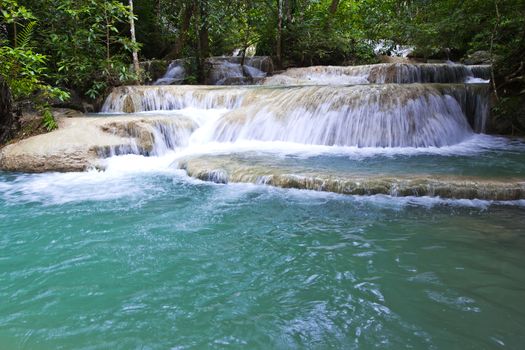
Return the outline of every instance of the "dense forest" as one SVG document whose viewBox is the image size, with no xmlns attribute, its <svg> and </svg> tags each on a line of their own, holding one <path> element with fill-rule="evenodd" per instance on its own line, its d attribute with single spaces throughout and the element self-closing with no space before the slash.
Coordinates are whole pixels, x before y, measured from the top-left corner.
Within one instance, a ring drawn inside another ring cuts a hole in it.
<svg viewBox="0 0 525 350">
<path fill-rule="evenodd" d="M 494 96 L 493 112 L 502 120 L 498 132 L 519 133 L 524 132 L 525 54 L 525 0 L 258 0 L 0 0 L 0 76 L 8 86 L 15 101 L 31 101 L 31 105 L 42 113 L 47 129 L 56 128 L 49 106 L 72 99 L 95 100 L 103 98 L 111 87 L 126 84 L 138 84 L 146 78 L 132 59 L 138 55 L 140 61 L 155 59 L 169 60 L 193 56 L 197 74 L 187 82 L 202 83 L 202 61 L 209 56 L 231 55 L 235 49 L 242 51 L 255 46 L 257 55 L 270 55 L 278 69 L 296 66 L 325 65 L 351 65 L 377 62 L 377 43 L 384 43 L 381 54 L 387 55 L 398 45 L 415 47 L 412 57 L 422 60 L 433 59 L 447 59 L 458 62 L 474 55 L 484 55 L 485 62 L 493 63 L 492 85 Z"/>
</svg>

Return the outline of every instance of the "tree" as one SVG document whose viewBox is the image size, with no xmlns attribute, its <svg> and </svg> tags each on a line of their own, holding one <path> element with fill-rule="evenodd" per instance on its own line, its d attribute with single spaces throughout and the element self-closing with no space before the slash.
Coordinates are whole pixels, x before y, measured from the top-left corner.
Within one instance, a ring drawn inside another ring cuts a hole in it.
<svg viewBox="0 0 525 350">
<path fill-rule="evenodd" d="M 136 43 L 135 27 L 134 20 L 135 20 L 133 6 L 133 0 L 129 0 L 130 22 L 130 27 L 131 41 L 133 45 L 132 51 L 132 55 L 135 73 L 140 76 L 140 68 L 138 54 L 138 49 Z"/>
</svg>

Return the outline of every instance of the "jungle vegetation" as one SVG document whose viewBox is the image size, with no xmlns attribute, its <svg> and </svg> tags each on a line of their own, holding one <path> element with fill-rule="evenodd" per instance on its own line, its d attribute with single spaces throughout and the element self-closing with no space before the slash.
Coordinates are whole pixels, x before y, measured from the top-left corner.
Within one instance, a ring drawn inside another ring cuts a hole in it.
<svg viewBox="0 0 525 350">
<path fill-rule="evenodd" d="M 385 42 L 384 55 L 397 45 L 415 46 L 415 56 L 425 59 L 432 58 L 458 60 L 478 51 L 486 51 L 494 65 L 494 112 L 501 117 L 506 132 L 524 132 L 524 115 L 525 0 L 143 0 L 0 0 L 0 75 L 7 83 L 15 100 L 30 100 L 47 115 L 48 128 L 56 127 L 48 108 L 54 101 L 67 100 L 73 92 L 84 99 L 100 99 L 112 86 L 139 83 L 143 77 L 132 64 L 134 53 L 142 60 L 196 57 L 198 65 L 207 56 L 230 55 L 233 50 L 255 46 L 258 55 L 270 55 L 279 68 L 320 64 L 344 65 L 377 62 L 373 49 L 378 41 Z M 130 35 L 133 27 L 137 40 Z"/>
</svg>

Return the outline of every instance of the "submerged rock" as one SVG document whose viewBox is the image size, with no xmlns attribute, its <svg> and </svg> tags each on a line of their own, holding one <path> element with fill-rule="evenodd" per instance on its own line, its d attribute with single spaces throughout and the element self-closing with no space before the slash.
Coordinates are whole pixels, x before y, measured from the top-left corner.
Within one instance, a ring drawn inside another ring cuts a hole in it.
<svg viewBox="0 0 525 350">
<path fill-rule="evenodd" d="M 380 194 L 396 196 L 437 196 L 442 198 L 459 199 L 507 200 L 520 200 L 525 199 L 525 179 L 508 181 L 492 180 L 473 177 L 433 175 L 405 175 L 399 176 L 377 175 L 350 174 L 322 171 L 313 171 L 290 168 L 285 168 L 268 164 L 253 163 L 230 156 L 201 156 L 201 157 L 181 159 L 177 165 L 186 171 L 189 176 L 205 181 L 220 183 L 245 183 L 264 184 L 284 188 L 291 188 L 330 192 L 351 195 L 375 195 Z"/>
</svg>

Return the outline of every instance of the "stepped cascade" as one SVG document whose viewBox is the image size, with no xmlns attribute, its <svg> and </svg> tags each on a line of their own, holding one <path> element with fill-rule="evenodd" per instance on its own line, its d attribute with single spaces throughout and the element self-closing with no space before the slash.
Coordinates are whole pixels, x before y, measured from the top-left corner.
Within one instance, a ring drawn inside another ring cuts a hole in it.
<svg viewBox="0 0 525 350">
<path fill-rule="evenodd" d="M 102 112 L 107 118 L 96 124 L 85 122 L 87 127 L 99 127 L 104 145 L 92 149 L 102 160 L 77 161 L 75 168 L 94 167 L 106 168 L 110 159 L 133 154 L 155 159 L 171 168 L 183 169 L 190 177 L 220 183 L 245 182 L 358 195 L 384 194 L 394 196 L 433 196 L 493 200 L 519 200 L 525 198 L 525 182 L 521 179 L 520 158 L 523 152 L 520 145 L 516 151 L 498 138 L 484 135 L 489 119 L 489 66 L 466 66 L 458 64 L 384 64 L 349 67 L 320 67 L 294 68 L 260 80 L 258 85 L 214 86 L 167 85 L 183 71 L 179 61 L 172 64 L 165 77 L 154 86 L 123 86 L 114 89 L 105 101 Z M 236 60 L 217 58 L 208 62 L 215 66 L 214 84 L 220 84 L 247 77 Z M 476 154 L 485 153 L 489 162 L 501 161 L 497 168 L 508 175 L 493 178 L 480 176 L 483 160 L 468 168 Z M 3 162 L 14 168 L 20 164 L 20 158 L 15 154 Z M 392 162 L 378 161 L 373 164 L 361 159 L 381 159 L 386 156 L 395 158 Z M 254 59 L 252 63 L 268 70 L 267 61 Z M 429 154 L 443 171 L 436 172 L 436 164 L 426 164 Z M 314 158 L 299 166 L 294 157 Z M 254 71 L 252 78 L 264 75 Z M 71 158 L 76 159 L 76 153 L 72 149 Z M 390 164 L 385 168 L 378 163 Z"/>
<path fill-rule="evenodd" d="M 0 0 L 0 221 L 0 350 L 208 349 L 213 350 L 332 349 L 336 350 L 459 349 L 525 349 L 525 62 L 525 0 L 485 1 L 275 0 L 269 1 L 175 0 Z"/>
<path fill-rule="evenodd" d="M 304 68 L 292 68 L 280 74 L 267 78 L 263 84 L 270 85 L 336 84 L 373 84 L 398 83 L 402 84 L 413 83 L 487 83 L 490 77 L 490 65 L 482 65 L 467 66 L 459 64 L 421 64 L 392 63 L 388 64 L 381 64 L 358 66 L 316 66 Z"/>
<path fill-rule="evenodd" d="M 273 73 L 273 64 L 271 58 L 267 56 L 261 56 L 245 57 L 244 60 L 239 56 L 223 56 L 219 57 L 211 57 L 205 60 L 206 84 L 211 85 L 247 85 L 261 82 L 267 75 Z M 179 59 L 171 61 L 168 66 L 164 75 L 156 80 L 152 85 L 181 85 L 188 76 L 197 72 L 191 71 L 191 67 L 196 64 L 191 58 L 189 59 Z"/>
<path fill-rule="evenodd" d="M 278 141 L 330 146 L 383 147 L 438 147 L 456 144 L 472 136 L 473 132 L 485 132 L 489 110 L 488 85 L 484 79 L 488 78 L 490 66 L 467 66 L 456 64 L 380 64 L 376 65 L 341 67 L 330 66 L 322 67 L 295 68 L 266 79 L 262 86 L 233 87 L 188 86 L 131 86 L 116 88 L 108 97 L 102 109 L 104 113 L 131 113 L 157 111 L 177 111 L 189 108 L 200 109 L 221 109 L 225 110 L 219 117 L 205 122 L 207 131 L 203 142 L 233 142 L 241 140 Z M 226 59 L 219 64 L 234 65 Z M 298 83 L 290 86 L 282 83 Z M 180 67 L 170 67 L 170 71 Z"/>
</svg>

